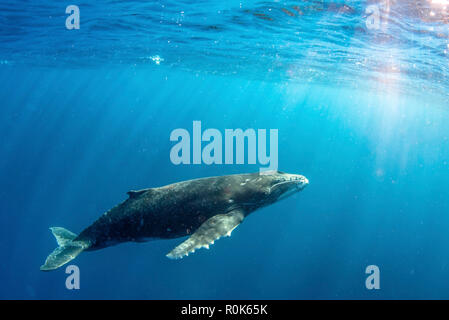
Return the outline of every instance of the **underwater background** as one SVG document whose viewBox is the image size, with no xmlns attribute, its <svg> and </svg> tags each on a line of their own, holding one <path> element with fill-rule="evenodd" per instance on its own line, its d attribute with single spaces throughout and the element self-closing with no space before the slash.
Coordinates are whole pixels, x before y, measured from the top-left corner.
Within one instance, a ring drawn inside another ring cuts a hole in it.
<svg viewBox="0 0 449 320">
<path fill-rule="evenodd" d="M 449 299 L 449 4 L 447 0 L 381 1 L 72 1 L 0 1 L 0 299 Z M 95 221 L 101 214 L 127 198 L 127 190 L 155 187 L 193 178 L 259 171 L 259 165 L 172 165 L 170 133 L 178 127 L 192 131 L 192 121 L 200 120 L 204 129 L 279 129 L 279 171 L 306 175 L 311 184 L 301 193 L 251 214 L 229 237 L 219 240 L 208 250 L 201 250 L 181 260 L 170 260 L 164 256 L 184 239 L 125 244 L 82 254 L 71 262 L 81 269 L 81 290 L 67 290 L 65 268 L 46 273 L 38 269 L 57 244 L 48 227 L 61 226 L 78 233 Z M 365 267 L 376 264 L 380 270 L 380 290 L 366 290 Z M 67 30 L 65 8 L 73 4 L 80 8 L 80 30 Z"/>
</svg>

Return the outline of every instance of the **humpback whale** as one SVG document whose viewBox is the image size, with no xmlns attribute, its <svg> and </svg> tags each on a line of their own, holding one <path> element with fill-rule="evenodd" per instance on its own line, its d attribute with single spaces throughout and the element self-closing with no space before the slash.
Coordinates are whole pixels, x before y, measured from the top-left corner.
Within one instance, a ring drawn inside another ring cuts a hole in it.
<svg viewBox="0 0 449 320">
<path fill-rule="evenodd" d="M 93 251 L 123 242 L 143 242 L 152 239 L 170 239 L 188 236 L 188 238 L 167 254 L 167 258 L 182 258 L 200 248 L 207 248 L 222 236 L 230 236 L 232 231 L 251 213 L 258 209 L 274 203 L 304 189 L 308 184 L 308 179 L 301 175 L 284 173 L 279 171 L 240 174 L 203 178 L 179 182 L 160 187 L 128 192 L 128 199 L 105 213 L 90 226 L 77 235 L 61 227 L 51 227 L 50 229 L 56 239 L 58 246 L 47 258 L 44 264 L 39 268 L 43 271 L 55 270 L 77 257 L 82 251 Z"/>
</svg>

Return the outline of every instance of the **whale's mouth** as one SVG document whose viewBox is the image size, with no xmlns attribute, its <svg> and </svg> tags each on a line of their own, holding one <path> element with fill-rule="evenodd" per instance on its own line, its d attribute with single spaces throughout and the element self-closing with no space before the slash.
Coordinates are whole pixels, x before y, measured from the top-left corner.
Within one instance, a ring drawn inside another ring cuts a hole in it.
<svg viewBox="0 0 449 320">
<path fill-rule="evenodd" d="M 281 194 L 280 198 L 284 198 L 292 194 L 302 190 L 309 184 L 309 180 L 305 177 L 300 175 L 289 174 L 285 174 L 284 181 L 279 182 L 270 187 L 270 193 L 274 191 L 280 187 L 283 186 L 287 185 L 288 187 L 286 191 Z"/>
<path fill-rule="evenodd" d="M 309 181 L 307 178 L 303 177 L 303 180 L 302 178 L 300 183 L 297 183 L 296 187 L 301 190 L 305 188 L 307 185 L 308 187 Z"/>
</svg>

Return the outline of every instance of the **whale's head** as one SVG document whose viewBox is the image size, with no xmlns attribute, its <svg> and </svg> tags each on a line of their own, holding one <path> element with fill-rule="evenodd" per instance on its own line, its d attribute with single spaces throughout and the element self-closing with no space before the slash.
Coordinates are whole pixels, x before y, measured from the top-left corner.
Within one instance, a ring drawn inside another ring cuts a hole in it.
<svg viewBox="0 0 449 320">
<path fill-rule="evenodd" d="M 269 171 L 260 173 L 254 175 L 252 179 L 246 179 L 249 181 L 245 185 L 246 189 L 247 203 L 252 211 L 259 207 L 266 206 L 290 196 L 304 189 L 309 183 L 308 179 L 302 175 L 285 173 L 280 171 Z M 251 200 L 247 201 L 249 197 Z"/>
<path fill-rule="evenodd" d="M 265 183 L 267 188 L 266 193 L 267 197 L 271 200 L 278 201 L 287 197 L 293 194 L 303 190 L 309 183 L 308 179 L 302 175 L 296 174 L 291 174 L 278 171 L 273 172 L 261 173 L 261 176 Z"/>
</svg>

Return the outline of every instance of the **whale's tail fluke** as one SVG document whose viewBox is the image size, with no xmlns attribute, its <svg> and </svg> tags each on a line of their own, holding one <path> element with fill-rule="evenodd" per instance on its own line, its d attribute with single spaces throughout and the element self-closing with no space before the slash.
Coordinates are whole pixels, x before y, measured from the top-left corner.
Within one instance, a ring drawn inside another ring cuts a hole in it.
<svg viewBox="0 0 449 320">
<path fill-rule="evenodd" d="M 63 228 L 59 227 L 51 227 L 50 229 L 55 237 L 58 244 L 58 246 L 47 258 L 44 264 L 40 268 L 41 271 L 49 271 L 54 270 L 58 268 L 67 263 L 75 258 L 84 250 L 88 247 L 88 243 L 81 241 L 76 240 L 77 235 Z"/>
</svg>

